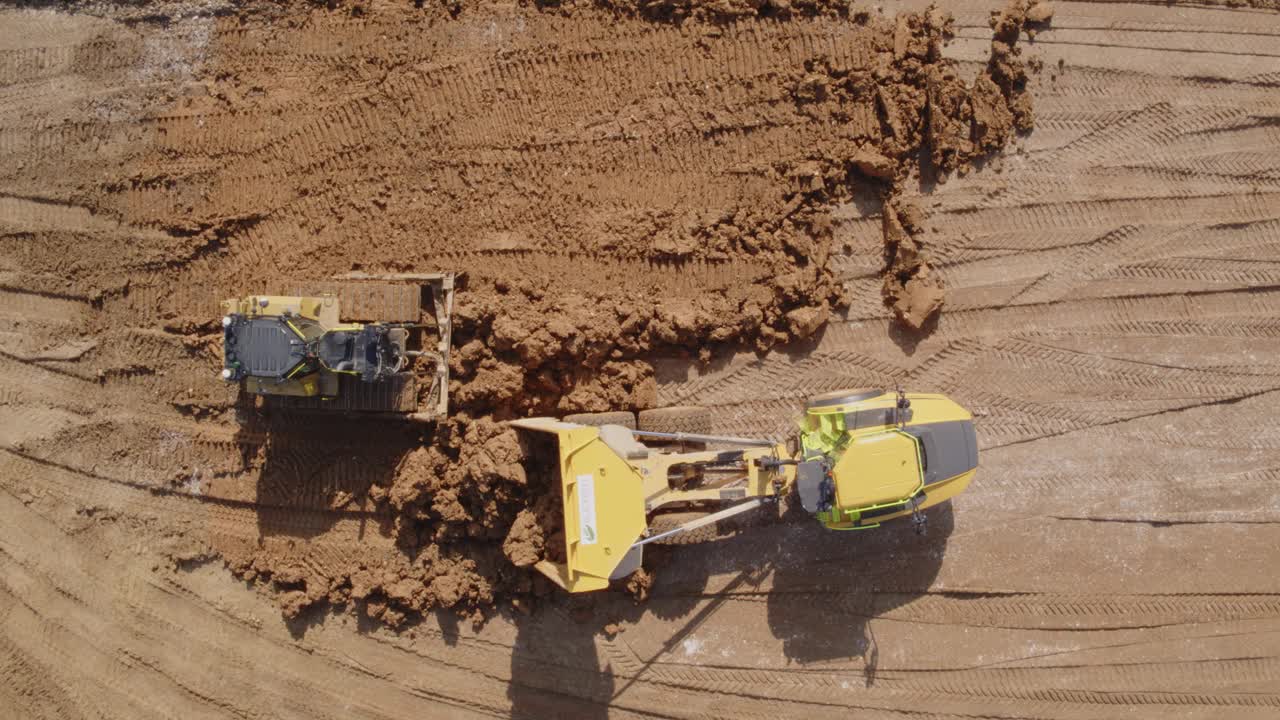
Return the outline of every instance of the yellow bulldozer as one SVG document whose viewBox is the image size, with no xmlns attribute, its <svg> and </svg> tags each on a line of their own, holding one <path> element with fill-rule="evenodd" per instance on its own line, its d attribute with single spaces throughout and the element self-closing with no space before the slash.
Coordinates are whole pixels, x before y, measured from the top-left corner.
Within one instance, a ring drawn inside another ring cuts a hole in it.
<svg viewBox="0 0 1280 720">
<path fill-rule="evenodd" d="M 546 554 L 564 561 L 544 559 L 534 567 L 569 592 L 597 591 L 640 568 L 644 546 L 703 529 L 784 497 L 791 498 L 831 530 L 865 530 L 899 518 L 912 518 L 919 532 L 925 529 L 924 509 L 950 499 L 968 486 L 979 464 L 972 414 L 944 395 L 874 390 L 842 390 L 809 399 L 795 435 L 781 442 L 708 434 L 711 414 L 703 408 L 666 408 L 640 412 L 638 420 L 629 413 L 581 414 L 560 419 L 536 418 L 511 421 L 530 447 L 544 446 L 535 456 L 554 466 L 554 480 L 562 497 L 564 546 Z"/>
<path fill-rule="evenodd" d="M 317 410 L 431 421 L 447 413 L 454 275 L 442 273 L 370 275 L 357 272 L 338 276 L 331 282 L 310 282 L 288 293 L 252 295 L 223 301 L 223 381 L 240 384 L 242 393 L 261 400 L 267 408 L 300 411 Z"/>
</svg>

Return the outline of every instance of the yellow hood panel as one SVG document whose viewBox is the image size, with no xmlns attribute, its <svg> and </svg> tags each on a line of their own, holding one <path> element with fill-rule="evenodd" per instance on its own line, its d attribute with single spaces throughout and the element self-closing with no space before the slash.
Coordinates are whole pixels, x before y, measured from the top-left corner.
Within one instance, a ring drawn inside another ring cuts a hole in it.
<svg viewBox="0 0 1280 720">
<path fill-rule="evenodd" d="M 842 508 L 854 508 L 904 500 L 914 494 L 921 484 L 921 472 L 916 440 L 902 432 L 888 431 L 856 436 L 851 439 L 832 472 L 836 496 L 836 506 Z"/>
</svg>

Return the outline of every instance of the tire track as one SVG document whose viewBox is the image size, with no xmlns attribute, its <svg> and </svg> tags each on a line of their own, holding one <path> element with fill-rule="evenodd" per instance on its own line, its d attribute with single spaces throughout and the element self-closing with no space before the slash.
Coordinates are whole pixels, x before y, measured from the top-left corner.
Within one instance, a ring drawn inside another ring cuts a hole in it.
<svg viewBox="0 0 1280 720">
<path fill-rule="evenodd" d="M 782 592 L 790 603 L 828 603 L 833 612 L 854 618 L 879 619 L 917 624 L 993 628 L 1049 630 L 1076 633 L 1129 629 L 1145 629 L 1250 620 L 1275 620 L 1280 617 L 1280 595 L 1227 593 L 1127 595 L 1064 595 L 1049 593 L 932 591 L 919 593 L 838 590 L 820 587 L 789 587 Z M 769 593 L 743 592 L 718 593 L 708 596 L 732 602 L 757 604 L 777 601 L 778 590 Z"/>
<path fill-rule="evenodd" d="M 111 602 L 122 603 L 113 623 L 88 635 L 91 615 L 62 613 L 47 621 L 58 631 L 76 633 L 78 645 L 96 644 L 111 655 L 114 647 L 124 655 L 104 663 L 131 667 L 127 686 L 136 690 L 147 671 L 155 681 L 145 683 L 152 691 L 144 696 L 155 702 L 153 716 L 169 717 L 176 706 L 198 714 L 229 712 L 241 717 L 270 717 L 282 708 L 324 719 L 354 710 L 368 717 L 392 718 L 405 701 L 414 699 L 408 688 L 398 688 L 376 676 L 350 675 L 350 663 L 314 662 L 308 649 L 264 638 L 258 629 L 223 622 L 217 624 L 224 630 L 234 630 L 230 638 L 208 633 L 192 637 L 183 628 L 202 627 L 204 611 L 179 595 L 160 593 L 149 578 L 139 577 L 128 585 L 126 598 L 111 597 Z M 26 584 L 27 592 L 39 591 L 37 607 L 59 608 L 62 588 L 87 586 L 87 580 L 73 576 L 45 578 L 36 585 Z M 15 561 L 28 573 L 52 570 L 33 557 L 19 558 L 9 554 L 10 538 L 0 559 L 6 566 L 5 577 L 12 577 Z M 468 706 L 485 708 L 483 696 L 465 693 L 459 696 L 442 695 Z M 275 657 L 270 670 L 238 661 L 241 657 Z M 220 671 L 212 676 L 196 657 L 221 657 Z M 329 690 L 321 693 L 310 690 L 316 672 L 329 677 Z M 202 648 L 198 654 L 180 650 L 179 638 Z M 455 673 L 448 666 L 437 664 L 433 671 L 445 675 Z M 401 703 L 390 703 L 386 690 L 393 690 Z M 357 695 L 349 695 L 352 686 L 367 686 Z M 59 545 L 67 545 L 45 532 L 41 535 Z M 82 621 L 74 626 L 64 625 L 71 616 Z M 264 671 L 272 680 L 262 686 Z M 13 502 L 6 493 L 0 502 Z M 23 528 L 30 531 L 34 526 L 27 521 Z M 303 695 L 311 700 L 298 702 Z"/>
<path fill-rule="evenodd" d="M 0 455 L 0 489 L 33 493 L 29 507 L 0 491 L 0 668 L 66 692 L 47 706 L 55 714 L 318 716 L 580 715 L 607 708 L 622 716 L 1002 717 L 1111 718 L 1121 714 L 1270 718 L 1277 703 L 1276 600 L 1250 557 L 1236 561 L 1224 548 L 1262 545 L 1246 526 L 1162 529 L 1160 523 L 1266 518 L 1280 439 L 1268 410 L 1280 295 L 1266 259 L 1274 252 L 1280 205 L 1271 168 L 1277 103 L 1269 58 L 1247 62 L 1186 50 L 1265 49 L 1273 24 L 1261 13 L 1096 3 L 1059 7 L 1059 26 L 1028 52 L 1067 61 L 1055 80 L 1032 78 L 1040 126 L 1022 155 L 933 190 L 936 244 L 954 299 L 934 335 L 916 342 L 889 334 L 877 287 L 879 225 L 850 208 L 836 223 L 850 250 L 832 262 L 854 292 L 852 316 L 806 349 L 734 361 L 660 386 L 662 401 L 716 406 L 721 430 L 777 434 L 807 394 L 842 385 L 903 385 L 948 391 L 976 412 L 988 460 L 972 491 L 956 501 L 957 532 L 936 580 L 884 575 L 916 594 L 802 583 L 692 597 L 696 639 L 733 636 L 739 657 L 688 656 L 680 642 L 649 658 L 681 625 L 618 599 L 628 630 L 612 640 L 591 637 L 567 611 L 473 631 L 422 623 L 409 634 L 357 633 L 333 617 L 292 639 L 277 622 L 253 620 L 263 605 L 217 574 L 148 574 L 152 556 L 120 552 L 123 537 L 147 550 L 173 532 L 235 548 L 294 543 L 297 563 L 319 574 L 351 562 L 356 543 L 384 543 L 376 515 L 330 506 L 337 492 L 367 483 L 375 472 L 346 457 L 358 443 L 326 445 L 181 416 L 182 398 L 214 361 L 184 337 L 215 330 L 217 301 L 289 279 L 331 275 L 324 258 L 345 247 L 369 248 L 368 267 L 463 266 L 575 292 L 602 276 L 625 291 L 685 299 L 761 278 L 749 263 L 633 263 L 653 233 L 612 244 L 585 231 L 583 217 L 625 217 L 759 202 L 781 141 L 812 145 L 815 129 L 795 117 L 777 76 L 823 55 L 841 69 L 870 68 L 848 23 L 775 21 L 675 27 L 508 9 L 492 18 L 469 6 L 459 22 L 392 22 L 317 11 L 295 27 L 220 17 L 211 45 L 230 73 L 209 91 L 270 90 L 264 96 L 200 100 L 180 112 L 155 102 L 145 117 L 88 116 L 60 94 L 82 80 L 75 60 L 0 64 L 0 97 L 36 108 L 31 120 L 4 114 L 0 148 L 10 186 L 90 182 L 55 169 L 137 161 L 127 153 L 89 162 L 101 148 L 138 147 L 157 166 L 88 192 L 40 191 L 47 198 L 74 197 L 83 211 L 14 204 L 32 244 L 79 232 L 36 257 L 0 249 L 28 289 L 104 290 L 100 307 L 49 295 L 11 313 L 14 323 L 55 312 L 96 332 L 103 347 L 79 361 L 36 364 L 0 355 L 0 399 L 37 429 L 35 441 Z M 1035 585 L 1033 579 L 1004 577 L 1040 549 L 1096 557 L 1115 537 L 1158 543 L 1211 536 L 1221 540 L 1209 578 L 1240 578 L 1213 593 L 1159 594 L 945 592 L 948 587 Z M 869 622 L 882 654 L 795 661 L 768 622 L 781 607 L 803 626 L 825 608 L 850 622 L 814 628 L 844 634 Z M 178 216 L 190 224 L 153 235 L 109 277 L 56 261 L 78 242 L 129 247 L 141 227 L 165 229 Z M 750 538 L 681 565 L 678 584 L 759 560 L 761 547 Z M 961 0 L 964 58 L 985 57 L 987 4 Z M 106 109 L 139 96 L 110 88 L 122 71 L 108 67 L 75 102 Z M 864 565 L 853 551 L 812 571 L 863 580 Z M 168 376 L 120 374 L 98 384 L 94 368 L 126 369 L 131 359 Z M 198 497 L 165 474 L 207 467 Z M 529 247 L 529 237 L 572 237 L 569 253 Z M 199 386 L 188 401 L 220 410 L 235 407 Z M 462 198 L 496 196 L 516 197 L 464 215 Z M 850 108 L 849 133 L 875 131 L 867 112 Z M 614 174 L 630 185 L 573 201 Z M 846 536 L 832 541 L 865 551 L 892 546 Z M 396 442 L 368 442 L 370 455 L 394 455 Z M 77 38 L 51 32 L 46 45 L 83 46 Z M 612 82 L 606 98 L 586 90 L 603 78 Z M 119 288 L 139 267 L 157 275 Z M 91 426 L 62 427 L 61 409 Z M 964 666 L 961 652 L 993 659 Z"/>
</svg>

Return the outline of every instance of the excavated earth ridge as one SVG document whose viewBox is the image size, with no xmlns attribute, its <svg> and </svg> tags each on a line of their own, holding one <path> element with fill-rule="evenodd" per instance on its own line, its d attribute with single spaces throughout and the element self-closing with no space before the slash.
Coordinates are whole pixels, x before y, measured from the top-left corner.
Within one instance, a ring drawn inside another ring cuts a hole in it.
<svg viewBox="0 0 1280 720">
<path fill-rule="evenodd" d="M 1280 17 L 1273 2 L 1066 2 L 1010 7 L 1001 0 L 950 0 L 933 14 L 915 0 L 870 5 L 814 1 L 492 3 L 436 0 L 319 4 L 181 1 L 10 4 L 0 10 L 0 697 L 5 717 L 166 719 L 174 717 L 429 718 L 988 717 L 1100 720 L 1114 717 L 1273 720 L 1280 705 L 1280 576 L 1267 570 L 1280 542 L 1280 123 Z M 837 389 L 896 385 L 950 396 L 974 413 L 982 467 L 966 492 L 928 513 L 928 534 L 890 523 L 872 532 L 832 533 L 805 519 L 757 514 L 710 528 L 700 544 L 647 547 L 645 572 L 586 598 L 552 591 L 529 565 L 558 551 L 555 486 L 542 460 L 503 429 L 510 416 L 699 404 L 717 433 L 783 438 L 807 397 Z M 453 418 L 436 429 L 329 417 L 294 423 L 256 413 L 220 380 L 219 300 L 316 286 L 343 272 L 462 272 Z"/>
<path fill-rule="evenodd" d="M 945 294 L 924 242 L 918 208 L 898 198 L 909 184 L 936 181 L 992 155 L 1034 123 L 1019 35 L 1050 20 L 1050 6 L 1018 0 L 991 17 L 990 60 L 973 78 L 942 53 L 954 33 L 952 16 L 938 7 L 890 16 L 837 3 L 574 3 L 552 6 L 247 5 L 157 37 L 106 22 L 71 56 L 9 60 L 6 78 L 65 64 L 79 77 L 108 86 L 130 72 L 143 90 L 111 105 L 88 99 L 49 107 L 32 125 L 59 128 L 36 137 L 6 167 L 7 176 L 39 177 L 46 194 L 89 209 L 87 231 L 56 223 L 20 250 L 31 291 L 91 300 L 90 329 L 107 335 L 84 353 L 103 383 L 143 376 L 155 379 L 155 398 L 198 420 L 229 423 L 246 443 L 240 466 L 215 472 L 214 486 L 230 472 L 258 474 L 257 500 L 290 503 L 290 483 L 358 468 L 363 481 L 330 485 L 312 504 L 319 511 L 371 517 L 393 544 L 356 544 L 338 562 L 310 557 L 305 542 L 215 540 L 212 549 L 240 576 L 276 589 L 287 617 L 318 603 L 350 604 L 391 624 L 440 606 L 470 612 L 548 589 L 528 566 L 558 545 L 548 479 L 528 470 L 518 440 L 499 421 L 525 415 L 642 408 L 655 403 L 654 355 L 683 354 L 700 363 L 743 346 L 760 351 L 815 335 L 850 302 L 831 267 L 833 208 L 867 202 L 884 216 L 883 298 L 903 324 L 918 329 L 938 312 Z M 214 376 L 219 348 L 212 299 L 289 288 L 351 270 L 459 272 L 451 385 L 452 417 L 426 432 L 319 421 L 304 429 L 267 421 L 202 380 Z M 480 17 L 520 30 L 487 38 Z M 108 124 L 62 123 L 88 110 L 104 115 Z M 161 4 L 140 25 L 189 9 Z M 350 451 L 337 470 L 317 447 Z M 63 441 L 90 444 L 89 430 L 78 426 Z M 481 40 L 496 42 L 496 54 L 472 51 Z M 76 143 L 93 138 L 97 153 L 80 152 Z"/>
<path fill-rule="evenodd" d="M 1024 65 L 1015 46 L 1029 6 L 1018 2 L 991 19 L 995 37 L 987 70 L 967 83 L 941 52 L 952 33 L 950 16 L 936 8 L 886 19 L 867 14 L 836 20 L 854 30 L 843 48 L 770 71 L 771 86 L 733 86 L 733 78 L 719 78 L 717 93 L 726 98 L 745 93 L 741 110 L 729 102 L 693 134 L 704 137 L 765 122 L 746 136 L 783 130 L 786 145 L 763 146 L 736 137 L 742 148 L 701 148 L 725 169 L 709 178 L 720 196 L 671 198 L 670 211 L 587 212 L 581 196 L 543 190 L 558 221 L 584 228 L 576 232 L 553 231 L 531 243 L 535 247 L 562 246 L 557 258 L 516 256 L 493 264 L 443 264 L 467 274 L 460 297 L 452 395 L 459 418 L 443 423 L 406 454 L 387 483 L 370 486 L 367 500 L 391 511 L 401 553 L 337 574 L 308 574 L 262 551 L 226 556 L 244 576 L 269 576 L 279 588 L 289 617 L 316 601 L 362 600 L 364 611 L 392 624 L 438 606 L 474 612 L 503 598 L 547 593 L 551 584 L 527 569 L 540 558 L 562 551 L 558 486 L 526 460 L 515 433 L 494 422 L 512 416 L 646 407 L 653 403 L 653 370 L 647 356 L 684 351 L 706 362 L 719 349 L 747 343 L 761 349 L 811 336 L 846 302 L 826 263 L 832 247 L 830 209 L 861 192 L 883 204 L 885 259 L 883 295 L 902 322 L 917 329 L 940 309 L 944 292 L 922 241 L 918 208 L 895 200 L 902 186 L 926 173 L 952 172 L 1001 149 L 1013 134 L 1033 126 Z M 670 182 L 659 175 L 639 180 L 619 169 L 586 185 L 631 187 L 632 199 Z M 680 33 L 697 35 L 710 68 L 733 67 L 724 33 Z M 661 113 L 648 98 L 617 110 L 624 136 L 638 114 Z M 508 165 L 493 184 L 520 184 Z M 1049 18 L 1038 5 L 1031 14 L 1043 23 Z M 691 25 L 709 19 L 704 13 L 692 13 Z M 562 283 L 557 272 L 581 274 Z M 633 580 L 638 596 L 649 584 Z M 571 19 L 589 10 L 564 10 Z"/>
</svg>

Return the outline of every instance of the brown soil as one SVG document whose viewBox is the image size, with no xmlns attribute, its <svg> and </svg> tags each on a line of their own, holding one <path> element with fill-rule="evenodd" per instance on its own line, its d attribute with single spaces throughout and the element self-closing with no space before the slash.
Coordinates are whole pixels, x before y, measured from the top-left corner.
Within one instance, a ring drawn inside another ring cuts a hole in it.
<svg viewBox="0 0 1280 720">
<path fill-rule="evenodd" d="M 478 280 L 485 273 L 470 270 L 459 326 L 453 398 L 460 413 L 522 414 L 643 407 L 652 403 L 652 369 L 644 358 L 656 352 L 692 351 L 705 361 L 716 347 L 751 342 L 761 350 L 778 341 L 806 338 L 825 324 L 831 307 L 843 304 L 827 266 L 832 204 L 849 200 L 860 187 L 871 187 L 885 198 L 885 300 L 905 323 L 917 330 L 942 305 L 943 289 L 920 243 L 911 236 L 921 231 L 919 209 L 909 205 L 896 212 L 892 200 L 903 183 L 923 172 L 915 163 L 924 148 L 939 170 L 951 171 L 1003 146 L 1015 129 L 1029 130 L 1032 122 L 1025 70 L 1015 47 L 1029 4 L 1016 2 L 990 20 L 995 33 L 988 70 L 969 85 L 958 78 L 955 64 L 942 58 L 942 46 L 952 35 L 950 16 L 936 9 L 881 22 L 861 14 L 854 22 L 874 34 L 863 39 L 871 63 L 841 67 L 827 57 L 810 61 L 784 85 L 803 119 L 830 128 L 814 146 L 777 153 L 770 164 L 781 183 L 765 207 L 728 206 L 717 219 L 674 227 L 666 222 L 645 225 L 659 236 L 645 242 L 619 217 L 609 227 L 624 238 L 611 248 L 654 261 L 762 264 L 770 270 L 752 283 L 727 283 L 720 293 L 678 300 L 621 292 L 629 283 L 559 293 L 552 287 L 506 277 L 492 278 L 492 289 Z M 548 555 L 564 559 L 558 488 L 554 478 L 528 483 L 514 433 L 481 419 L 444 425 L 399 468 L 389 495 L 404 550 L 426 562 L 435 562 L 422 548 L 502 538 L 502 552 L 516 567 L 526 568 Z M 412 611 L 457 599 L 490 601 L 492 593 L 435 596 L 429 592 Z M 529 587 L 528 580 L 486 577 L 479 584 L 487 588 Z M 643 572 L 627 581 L 627 590 L 642 600 L 651 580 Z M 1035 15 L 1044 22 L 1053 14 L 1037 6 Z M 859 125 L 860 114 L 879 122 Z M 557 212 L 568 217 L 576 210 L 565 206 Z"/>
<path fill-rule="evenodd" d="M 347 5 L 147 3 L 0 10 L 0 663 L 0 705 L 19 717 L 329 716 L 337 706 L 355 716 L 693 716 L 705 711 L 820 716 L 896 714 L 1075 718 L 1116 716 L 1271 717 L 1276 706 L 1276 578 L 1257 569 L 1276 545 L 1276 271 L 1276 16 L 1238 3 L 1001 5 L 964 0 L 936 10 L 771 2 Z M 976 412 L 983 455 L 980 479 L 917 540 L 909 530 L 838 536 L 787 520 L 739 529 L 705 547 L 654 548 L 662 571 L 621 585 L 590 600 L 564 598 L 528 566 L 559 547 L 551 481 L 499 421 L 516 415 L 690 404 L 712 407 L 717 433 L 778 435 L 809 393 L 896 382 L 950 394 Z M 354 271 L 461 271 L 453 419 L 434 429 L 317 419 L 291 426 L 254 416 L 218 379 L 217 299 Z"/>
<path fill-rule="evenodd" d="M 941 277 L 935 272 L 919 237 L 922 231 L 919 207 L 913 204 L 903 204 L 887 201 L 882 208 L 883 234 L 888 265 L 883 279 L 882 294 L 887 305 L 893 309 L 897 318 L 912 328 L 920 329 L 942 306 L 945 294 Z"/>
<path fill-rule="evenodd" d="M 728 276 L 694 296 L 670 297 L 665 288 L 611 274 L 590 276 L 590 286 L 570 287 L 540 281 L 539 272 L 523 278 L 470 269 L 461 312 L 454 398 L 467 413 L 505 415 L 644 407 L 653 403 L 653 371 L 643 358 L 654 352 L 688 351 L 705 361 L 719 348 L 746 343 L 760 349 L 813 335 L 844 302 L 826 262 L 831 244 L 831 207 L 862 190 L 889 196 L 921 171 L 915 164 L 923 150 L 946 173 L 1002 147 L 1014 131 L 1033 127 L 1024 66 L 1015 47 L 1028 7 L 1021 0 L 991 19 L 996 34 L 987 71 L 969 84 L 959 78 L 955 64 L 942 58 L 942 46 L 952 36 L 950 15 L 934 9 L 886 20 L 863 13 L 851 21 L 852 60 L 818 53 L 794 68 L 779 67 L 772 87 L 749 87 L 751 102 L 766 102 L 773 123 L 806 128 L 791 141 L 764 148 L 704 178 L 712 197 L 694 195 L 669 208 L 613 211 L 606 214 L 583 207 L 591 197 L 551 190 L 542 210 L 577 227 L 568 237 L 559 227 L 534 245 L 659 265 L 750 268 L 747 275 Z M 941 282 L 928 277 L 928 259 L 916 253 L 913 260 L 892 260 L 886 269 L 886 300 L 916 329 L 941 303 Z M 669 177 L 635 178 L 616 170 L 598 181 L 604 187 L 634 183 L 636 196 L 646 196 Z M 715 133 L 718 127 L 746 127 L 759 119 L 725 107 L 697 131 Z M 706 28 L 699 35 L 699 52 L 715 60 L 727 50 L 723 33 Z M 640 14 L 698 18 L 713 10 L 663 4 L 641 8 Z M 634 123 L 653 122 L 657 98 L 622 107 Z M 716 14 L 764 13 L 770 5 L 741 7 L 714 5 Z M 901 247 L 886 230 L 886 247 Z M 492 196 L 503 197 L 510 189 L 502 186 Z M 736 89 L 729 85 L 717 88 L 728 95 Z M 530 233 L 529 227 L 498 231 Z M 561 8 L 568 15 L 591 13 Z M 934 293 L 917 290 L 926 282 Z"/>
<path fill-rule="evenodd" d="M 163 123 L 155 144 L 125 145 L 111 180 L 67 188 L 111 222 L 155 228 L 153 247 L 114 270 L 94 264 L 70 275 L 56 291 L 98 297 L 104 325 L 131 312 L 148 323 L 148 290 L 175 287 L 232 294 L 279 285 L 279 274 L 312 279 L 347 270 L 449 270 L 463 274 L 456 312 L 451 394 L 454 418 L 376 462 L 368 485 L 335 493 L 324 504 L 377 514 L 396 542 L 394 555 L 375 549 L 318 573 L 294 545 L 217 547 L 241 577 L 271 582 L 290 617 L 321 601 L 354 601 L 368 614 L 392 623 L 439 606 L 471 612 L 536 587 L 528 567 L 545 555 L 563 552 L 554 482 L 528 480 L 515 434 L 494 422 L 514 416 L 647 407 L 656 398 L 652 355 L 682 353 L 701 361 L 738 346 L 761 350 L 814 335 L 847 302 L 831 268 L 833 209 L 861 195 L 890 204 L 912 182 L 967 167 L 1031 124 L 1025 72 L 1015 47 L 1027 7 L 1019 1 L 992 19 L 995 34 L 988 68 L 970 83 L 941 51 L 953 34 L 951 15 L 936 9 L 890 17 L 817 6 L 619 5 L 622 18 L 586 4 L 534 9 L 465 8 L 527 29 L 508 38 L 497 75 L 449 80 L 413 59 L 465 51 L 437 10 L 382 7 L 336 12 L 313 8 L 249 10 L 214 22 L 196 83 L 168 100 L 180 119 Z M 942 303 L 942 286 L 912 222 L 886 211 L 885 299 L 906 323 L 918 328 Z M 673 77 L 668 67 L 555 55 L 553 61 L 581 76 L 530 73 L 539 38 L 583 35 L 625 49 L 658 45 L 689 60 Z M 153 320 L 207 365 L 217 356 L 214 313 L 179 296 Z M 342 31 L 366 54 L 354 67 L 313 61 Z M 773 45 L 754 72 L 736 61 L 739 44 L 754 33 Z M 257 451 L 262 473 L 274 474 L 272 456 L 321 439 L 314 429 L 309 440 L 271 441 Z M 169 372 L 160 348 L 156 365 L 104 362 L 104 374 Z M 218 417 L 218 400 L 172 399 L 194 417 Z M 805 45 L 812 31 L 840 33 L 839 49 Z M 301 54 L 256 52 L 262 43 L 299 43 Z M 771 18 L 747 29 L 719 22 L 744 15 Z M 131 59 L 137 48 L 123 41 L 104 46 Z M 52 268 L 56 256 L 36 253 L 32 268 Z M 265 434 L 272 438 L 304 430 L 278 425 Z M 132 263 L 154 268 L 151 276 L 133 275 Z"/>
<path fill-rule="evenodd" d="M 625 579 L 625 589 L 628 594 L 635 598 L 636 602 L 642 602 L 648 599 L 652 587 L 656 578 L 653 571 L 642 568 L 637 570 Z"/>
</svg>

